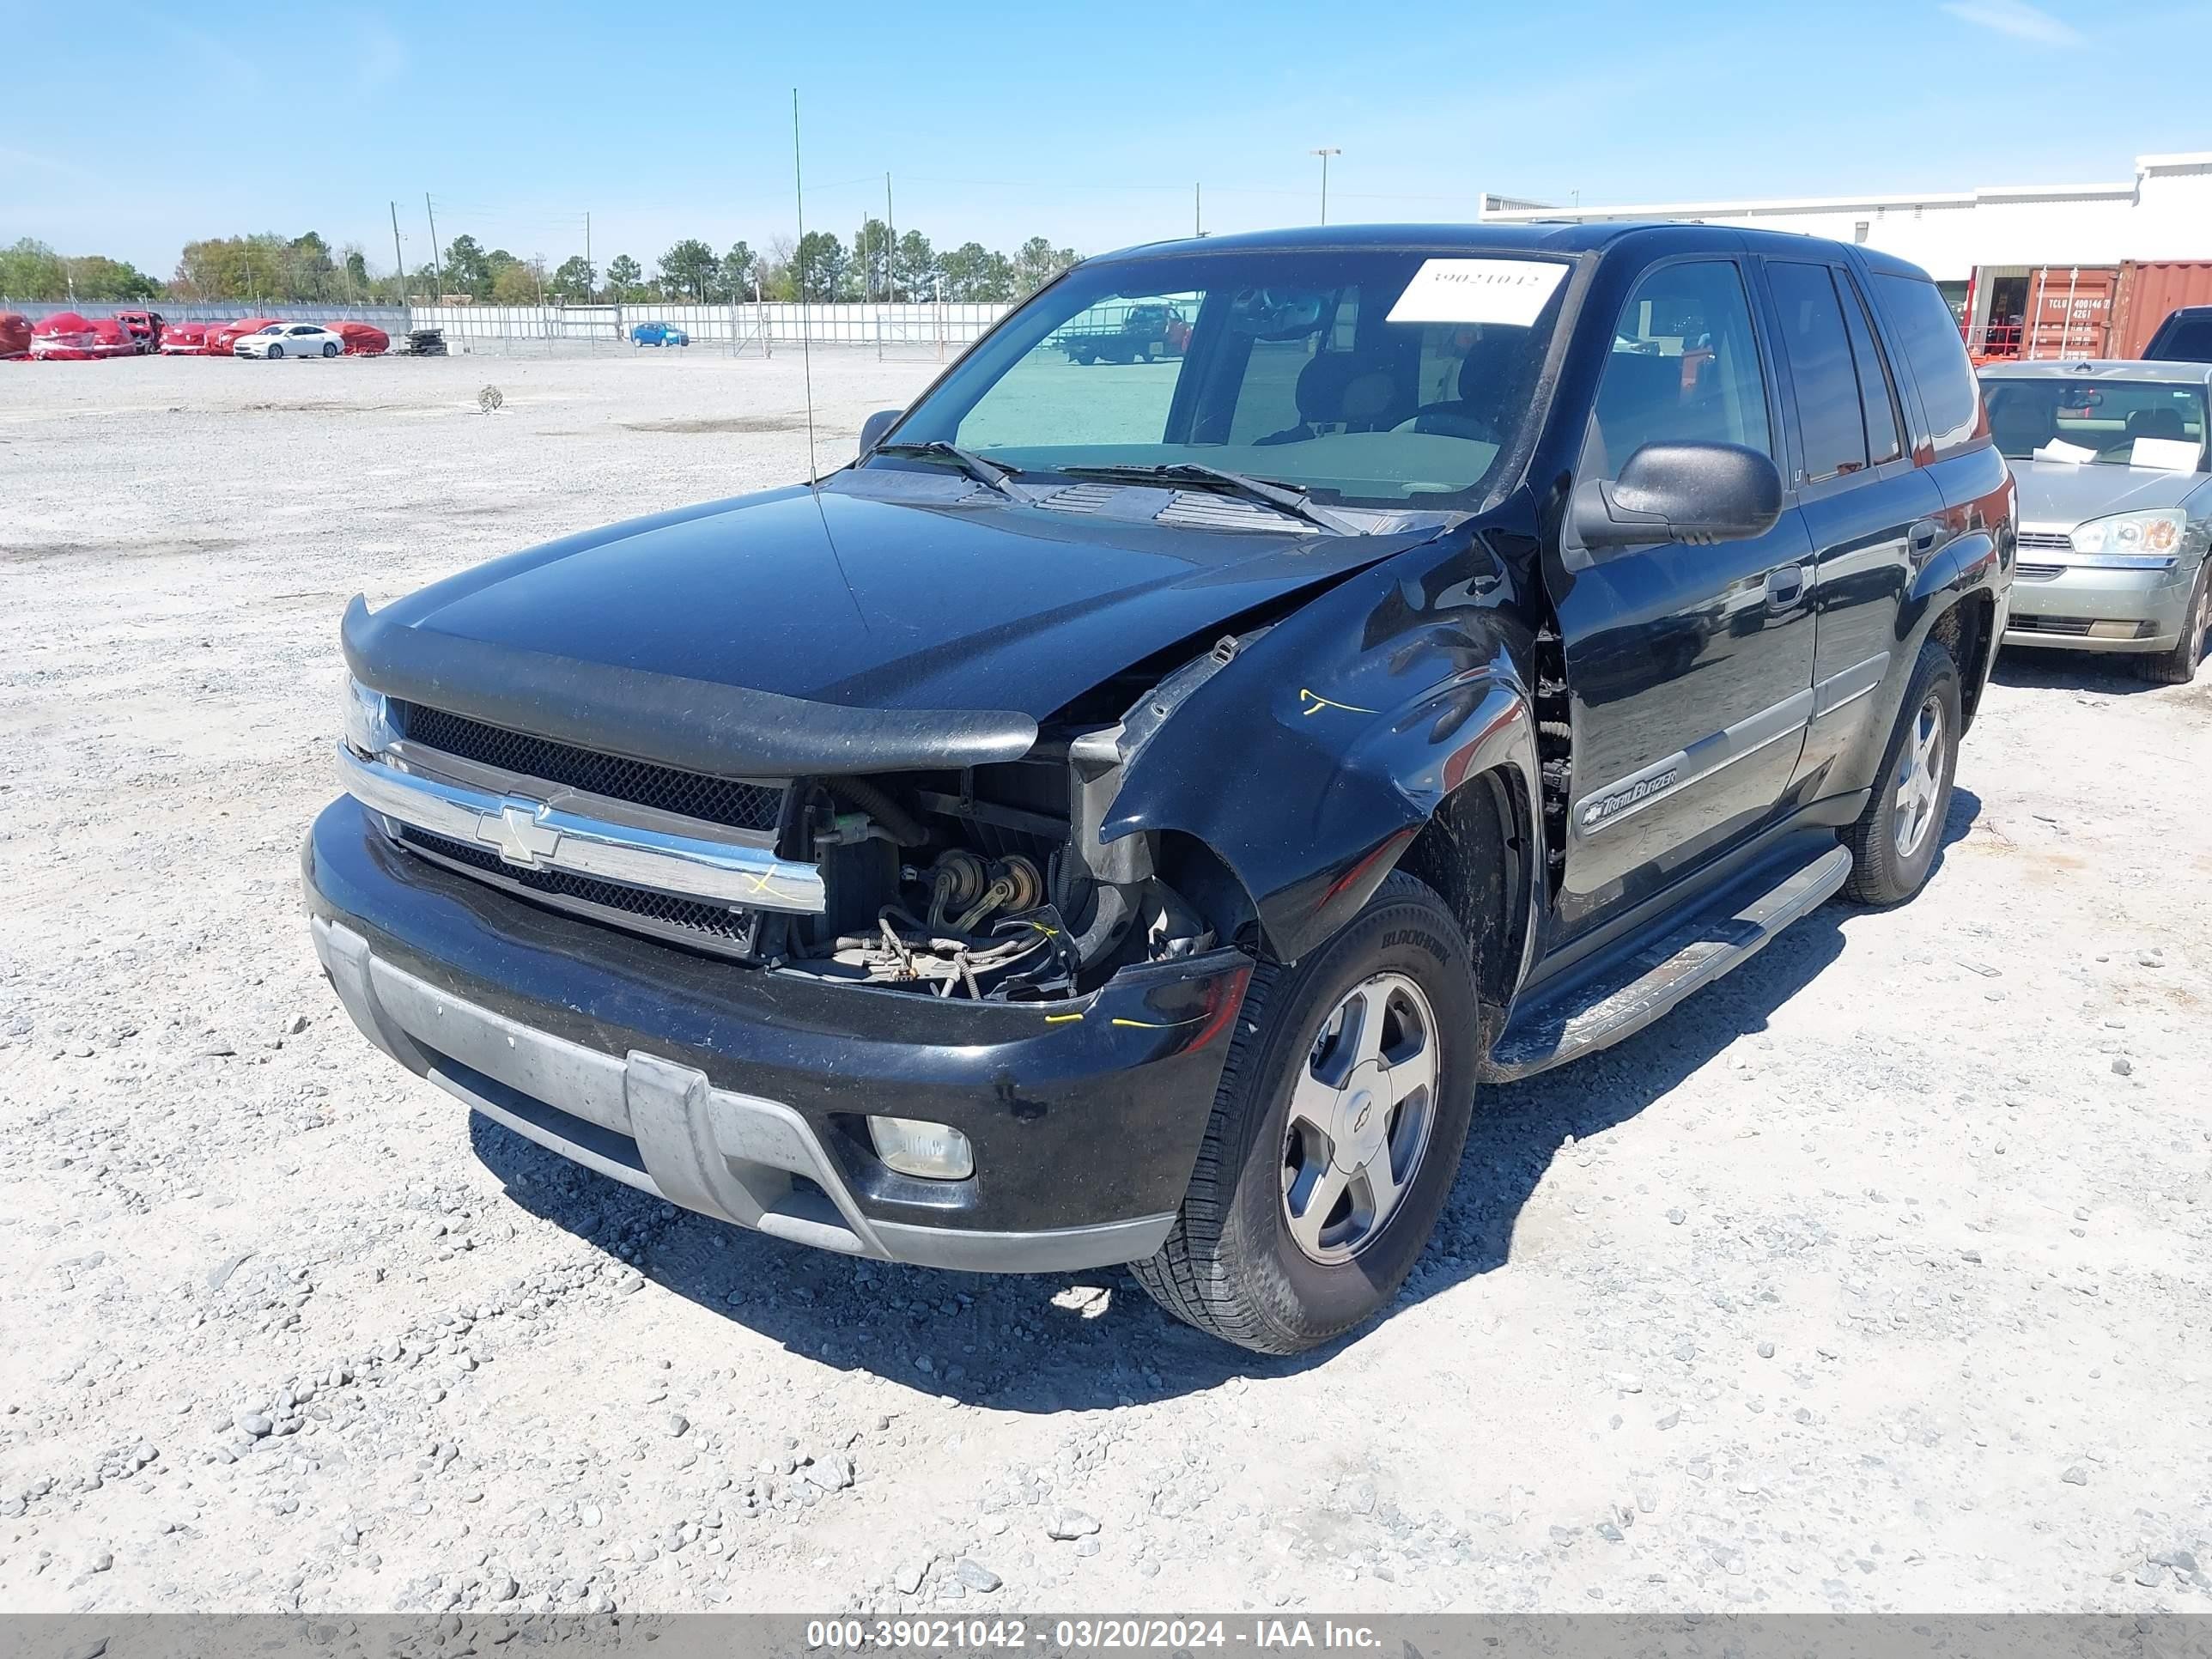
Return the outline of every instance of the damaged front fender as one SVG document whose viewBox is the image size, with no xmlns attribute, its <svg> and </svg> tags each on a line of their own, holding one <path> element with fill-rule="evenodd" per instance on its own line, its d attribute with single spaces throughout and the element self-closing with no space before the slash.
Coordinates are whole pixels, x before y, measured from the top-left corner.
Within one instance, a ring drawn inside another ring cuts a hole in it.
<svg viewBox="0 0 2212 1659">
<path fill-rule="evenodd" d="M 1519 799 L 1540 799 L 1531 684 L 1534 644 L 1516 586 L 1516 562 L 1495 550 L 1498 535 L 1461 526 L 1431 544 L 1353 576 L 1264 631 L 1190 665 L 1124 720 L 1123 782 L 1100 829 L 1106 842 L 1139 831 L 1184 833 L 1205 843 L 1243 883 L 1272 951 L 1291 961 L 1323 942 L 1361 908 L 1444 799 L 1468 780 L 1501 767 L 1519 777 Z"/>
</svg>

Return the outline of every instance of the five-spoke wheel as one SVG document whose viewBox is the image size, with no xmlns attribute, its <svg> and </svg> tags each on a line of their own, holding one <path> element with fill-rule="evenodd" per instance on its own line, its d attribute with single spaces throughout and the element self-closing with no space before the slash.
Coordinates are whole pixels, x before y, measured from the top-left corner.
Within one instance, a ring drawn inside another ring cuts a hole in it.
<svg viewBox="0 0 2212 1659">
<path fill-rule="evenodd" d="M 1395 972 L 1369 978 L 1346 993 L 1325 1019 L 1289 1100 L 1282 1165 L 1283 1205 L 1291 1237 L 1310 1260 L 1325 1264 L 1345 1262 L 1362 1251 L 1393 1215 L 1423 1156 L 1432 1121 L 1437 1067 L 1433 1017 L 1427 997 L 1410 978 Z"/>
</svg>

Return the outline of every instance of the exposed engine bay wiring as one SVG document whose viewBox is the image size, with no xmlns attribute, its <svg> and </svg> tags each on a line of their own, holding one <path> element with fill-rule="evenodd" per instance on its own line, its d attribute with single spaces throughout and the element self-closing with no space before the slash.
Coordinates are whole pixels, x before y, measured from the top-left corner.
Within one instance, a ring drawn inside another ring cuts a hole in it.
<svg viewBox="0 0 2212 1659">
<path fill-rule="evenodd" d="M 927 915 L 919 918 L 902 902 L 883 906 L 874 932 L 841 934 L 823 955 L 841 969 L 856 969 L 865 983 L 925 987 L 939 998 L 962 992 L 975 1000 L 1026 981 L 1041 993 L 1072 985 L 1079 961 L 1057 909 L 1044 904 L 1045 878 L 1032 860 L 1017 854 L 990 861 L 969 850 L 956 848 L 942 854 L 923 872 L 907 872 L 907 885 L 921 887 L 928 895 Z"/>
</svg>

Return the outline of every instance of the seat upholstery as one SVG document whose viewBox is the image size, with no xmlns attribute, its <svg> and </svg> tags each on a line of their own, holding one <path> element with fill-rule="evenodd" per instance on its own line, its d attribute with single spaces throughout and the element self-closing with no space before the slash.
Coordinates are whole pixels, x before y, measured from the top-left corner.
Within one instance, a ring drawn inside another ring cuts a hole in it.
<svg viewBox="0 0 2212 1659">
<path fill-rule="evenodd" d="M 2154 408 L 2137 410 L 2128 416 L 2125 435 L 2130 440 L 2140 439 L 2167 440 L 2186 441 L 2188 434 L 2183 416 L 2179 410 L 2173 408 Z"/>
</svg>

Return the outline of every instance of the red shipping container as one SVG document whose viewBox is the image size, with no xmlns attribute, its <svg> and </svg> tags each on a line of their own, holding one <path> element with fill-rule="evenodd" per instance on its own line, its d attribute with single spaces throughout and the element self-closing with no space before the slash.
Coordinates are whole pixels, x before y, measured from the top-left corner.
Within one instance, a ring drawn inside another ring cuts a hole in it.
<svg viewBox="0 0 2212 1659">
<path fill-rule="evenodd" d="M 2107 356 L 2113 300 L 2120 273 L 2114 267 L 2047 266 L 2037 269 L 2030 280 L 2024 356 L 2033 361 L 2103 357 Z"/>
<path fill-rule="evenodd" d="M 2118 295 L 2114 308 L 2110 354 L 2116 358 L 2138 359 L 2160 325 L 2172 311 L 2186 307 L 2212 304 L 2212 260 L 2191 261 L 2127 261 L 2122 264 Z"/>
</svg>

